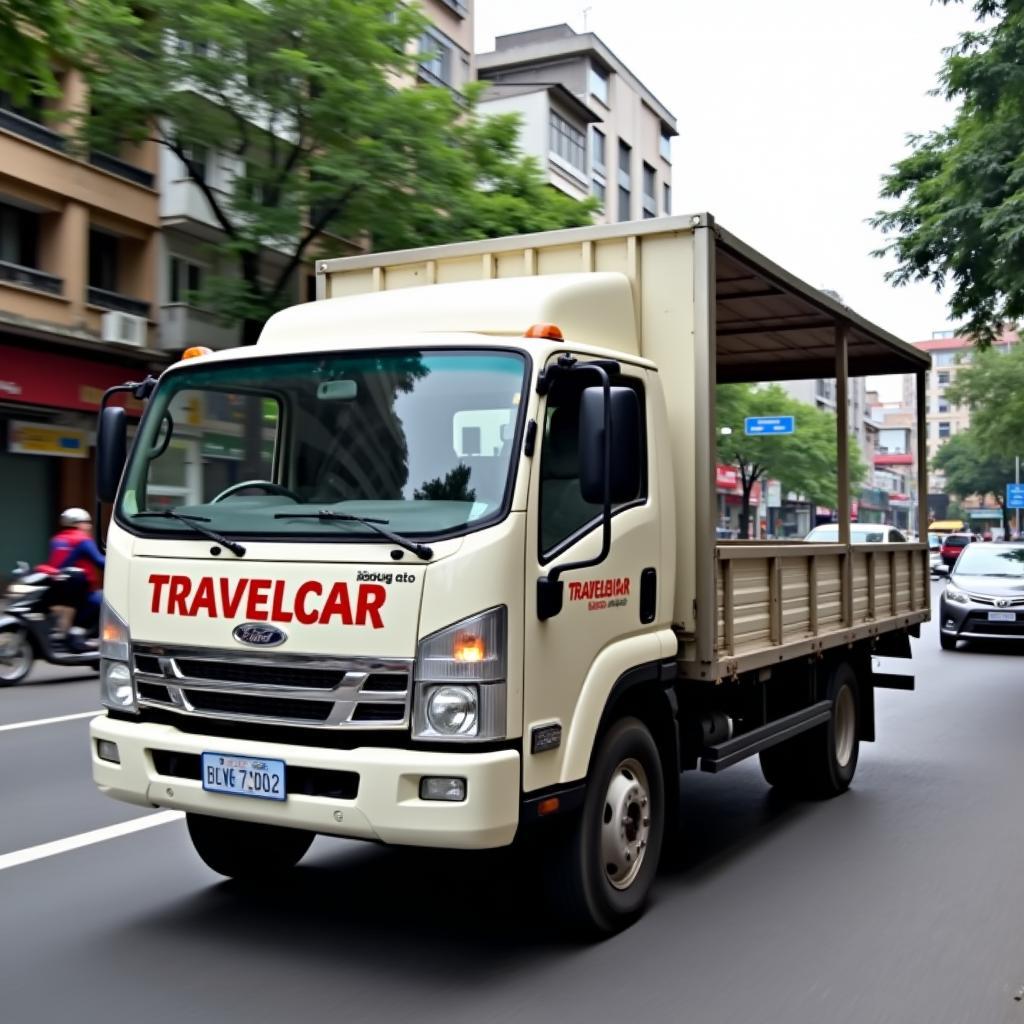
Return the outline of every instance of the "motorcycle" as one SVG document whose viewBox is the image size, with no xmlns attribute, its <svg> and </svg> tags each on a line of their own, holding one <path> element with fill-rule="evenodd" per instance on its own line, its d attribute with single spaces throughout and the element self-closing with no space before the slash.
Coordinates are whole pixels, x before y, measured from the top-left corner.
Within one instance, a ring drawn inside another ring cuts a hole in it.
<svg viewBox="0 0 1024 1024">
<path fill-rule="evenodd" d="M 99 664 L 98 623 L 91 629 L 68 628 L 69 623 L 61 618 L 73 620 L 75 614 L 88 600 L 90 587 L 82 569 L 73 568 L 54 573 L 30 569 L 26 563 L 20 563 L 0 602 L 0 686 L 17 684 L 28 675 L 37 658 L 55 665 L 97 669 Z"/>
</svg>

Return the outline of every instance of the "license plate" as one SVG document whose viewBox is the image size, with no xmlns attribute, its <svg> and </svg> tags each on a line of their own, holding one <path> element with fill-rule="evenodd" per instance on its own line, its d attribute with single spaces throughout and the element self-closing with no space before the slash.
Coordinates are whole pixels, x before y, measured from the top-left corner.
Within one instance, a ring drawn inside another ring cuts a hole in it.
<svg viewBox="0 0 1024 1024">
<path fill-rule="evenodd" d="M 1014 612 L 994 611 L 990 611 L 988 614 L 988 621 L 997 622 L 1013 622 L 1016 620 L 1016 616 Z"/>
<path fill-rule="evenodd" d="M 285 761 L 208 752 L 203 752 L 202 757 L 202 786 L 206 791 L 281 801 L 286 800 L 285 777 Z"/>
</svg>

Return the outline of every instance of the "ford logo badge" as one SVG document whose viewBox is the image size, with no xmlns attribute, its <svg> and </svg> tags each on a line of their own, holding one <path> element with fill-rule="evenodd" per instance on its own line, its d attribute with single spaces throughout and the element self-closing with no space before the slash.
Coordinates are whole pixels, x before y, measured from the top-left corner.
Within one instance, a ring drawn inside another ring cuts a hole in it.
<svg viewBox="0 0 1024 1024">
<path fill-rule="evenodd" d="M 262 623 L 247 622 L 240 624 L 233 629 L 232 636 L 238 642 L 252 646 L 261 647 L 273 647 L 281 645 L 287 638 L 285 631 L 276 627 Z"/>
</svg>

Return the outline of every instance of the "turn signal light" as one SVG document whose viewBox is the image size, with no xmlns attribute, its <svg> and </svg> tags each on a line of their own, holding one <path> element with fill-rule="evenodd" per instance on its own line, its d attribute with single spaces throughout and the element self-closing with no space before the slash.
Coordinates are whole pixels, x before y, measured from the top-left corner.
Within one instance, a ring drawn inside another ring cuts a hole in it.
<svg viewBox="0 0 1024 1024">
<path fill-rule="evenodd" d="M 453 659 L 458 662 L 478 662 L 483 661 L 486 655 L 485 643 L 482 636 L 470 633 L 461 633 L 456 636 L 453 645 Z"/>
<path fill-rule="evenodd" d="M 530 338 L 538 338 L 551 340 L 564 341 L 563 331 L 556 325 L 549 323 L 537 323 L 528 328 L 524 336 Z"/>
<path fill-rule="evenodd" d="M 557 812 L 560 807 L 560 799 L 557 797 L 552 797 L 542 800 L 537 806 L 538 816 L 547 816 Z"/>
<path fill-rule="evenodd" d="M 185 350 L 182 356 L 182 360 L 186 360 L 211 354 L 212 350 L 208 347 L 204 346 L 192 346 Z"/>
</svg>

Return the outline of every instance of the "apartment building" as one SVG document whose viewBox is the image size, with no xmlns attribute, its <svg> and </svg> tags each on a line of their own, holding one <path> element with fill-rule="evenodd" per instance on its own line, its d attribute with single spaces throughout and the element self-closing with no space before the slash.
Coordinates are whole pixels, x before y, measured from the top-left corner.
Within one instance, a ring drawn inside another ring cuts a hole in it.
<svg viewBox="0 0 1024 1024">
<path fill-rule="evenodd" d="M 954 405 L 947 395 L 947 389 L 953 384 L 960 369 L 970 364 L 974 350 L 973 343 L 969 338 L 956 335 L 954 331 L 937 331 L 930 339 L 913 342 L 916 347 L 931 354 L 932 368 L 926 375 L 927 423 L 927 450 L 930 463 L 947 439 L 967 429 L 970 424 L 970 410 L 965 406 Z M 943 474 L 929 468 L 929 495 L 944 496 L 945 482 Z M 911 375 L 903 378 L 903 403 L 909 409 L 915 408 L 915 381 Z M 1007 331 L 993 344 L 996 351 L 1007 352 L 1020 341 L 1016 332 Z"/>
<path fill-rule="evenodd" d="M 677 134 L 675 117 L 595 33 L 576 33 L 570 26 L 562 24 L 501 36 L 496 39 L 494 51 L 476 54 L 477 75 L 492 84 L 481 106 L 485 113 L 518 112 L 523 122 L 522 151 L 537 158 L 551 185 L 577 199 L 595 195 L 602 205 L 594 220 L 604 223 L 648 218 L 672 213 L 672 140 Z"/>
<path fill-rule="evenodd" d="M 93 471 L 92 448 L 96 411 L 104 389 L 127 379 L 142 379 L 157 356 L 155 290 L 159 219 L 156 187 L 157 155 L 153 145 L 126 148 L 122 153 L 86 153 L 74 145 L 74 112 L 87 108 L 86 87 L 77 71 L 60 74 L 61 94 L 54 100 L 35 99 L 20 108 L 0 98 L 0 477 L 4 485 L 0 492 L 0 574 L 5 574 L 17 559 L 41 562 L 60 507 L 91 506 Z"/>
</svg>

